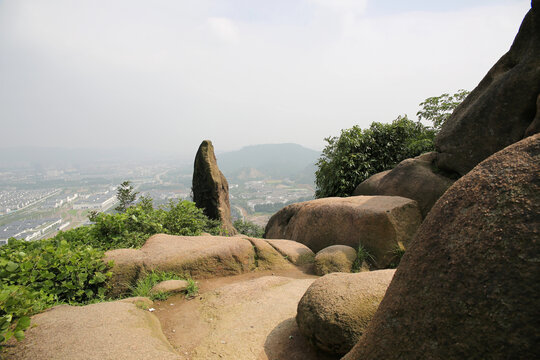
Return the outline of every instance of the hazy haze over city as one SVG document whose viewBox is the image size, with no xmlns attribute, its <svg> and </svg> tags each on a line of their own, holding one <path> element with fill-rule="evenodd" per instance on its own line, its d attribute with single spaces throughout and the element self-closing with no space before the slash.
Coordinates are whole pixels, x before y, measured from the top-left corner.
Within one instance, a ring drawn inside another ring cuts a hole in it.
<svg viewBox="0 0 540 360">
<path fill-rule="evenodd" d="M 530 0 L 388 1 L 317 0 L 229 1 L 53 0 L 0 0 L 0 91 L 1 147 L 34 146 L 69 148 L 137 148 L 192 157 L 202 139 L 211 138 L 218 151 L 232 150 L 251 144 L 294 142 L 319 151 L 324 145 L 324 138 L 356 124 L 366 127 L 373 121 L 389 122 L 404 112 L 414 119 L 419 103 L 427 97 L 464 88 L 472 90 L 498 58 L 507 51 L 530 4 Z"/>
</svg>

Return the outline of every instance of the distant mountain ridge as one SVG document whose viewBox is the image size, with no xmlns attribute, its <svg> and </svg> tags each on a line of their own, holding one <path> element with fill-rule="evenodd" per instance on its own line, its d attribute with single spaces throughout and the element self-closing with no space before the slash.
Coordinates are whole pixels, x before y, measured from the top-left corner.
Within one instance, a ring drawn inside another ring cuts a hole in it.
<svg viewBox="0 0 540 360">
<path fill-rule="evenodd" d="M 224 174 L 229 179 L 239 180 L 260 179 L 268 178 L 279 179 L 288 178 L 297 182 L 310 183 L 314 183 L 314 173 L 316 168 L 315 164 L 320 156 L 320 152 L 306 148 L 298 144 L 290 143 L 282 144 L 264 144 L 247 146 L 239 150 L 216 155 L 219 167 Z"/>
</svg>

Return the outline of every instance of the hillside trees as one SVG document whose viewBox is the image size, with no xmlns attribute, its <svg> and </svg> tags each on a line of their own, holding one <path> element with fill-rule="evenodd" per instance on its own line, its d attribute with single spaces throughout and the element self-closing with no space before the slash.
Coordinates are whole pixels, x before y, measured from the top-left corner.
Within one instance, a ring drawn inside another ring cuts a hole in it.
<svg viewBox="0 0 540 360">
<path fill-rule="evenodd" d="M 434 150 L 434 138 L 444 122 L 468 94 L 467 90 L 460 90 L 453 95 L 443 94 L 437 97 L 430 97 L 420 104 L 422 108 L 417 114 L 420 119 L 432 122 L 432 126 L 423 125 L 420 121 L 413 121 L 404 116 L 399 116 L 390 124 L 374 122 L 366 129 L 362 129 L 358 126 L 341 130 L 341 135 L 323 139 L 328 143 L 324 149 L 317 163 L 315 197 L 349 196 L 357 185 L 372 175 L 392 168 L 403 160 Z"/>
</svg>

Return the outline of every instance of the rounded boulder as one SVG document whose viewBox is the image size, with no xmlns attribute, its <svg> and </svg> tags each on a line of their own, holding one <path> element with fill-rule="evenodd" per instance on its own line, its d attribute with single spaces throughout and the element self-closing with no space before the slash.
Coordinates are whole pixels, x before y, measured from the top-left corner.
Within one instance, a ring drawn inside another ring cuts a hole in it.
<svg viewBox="0 0 540 360">
<path fill-rule="evenodd" d="M 344 245 L 333 245 L 319 251 L 315 256 L 314 269 L 315 274 L 320 275 L 324 275 L 335 272 L 342 272 L 349 273 L 351 272 L 355 261 L 357 257 L 357 251 L 352 247 Z"/>
<path fill-rule="evenodd" d="M 394 274 L 395 270 L 379 270 L 370 272 L 364 272 L 355 274 L 337 273 L 328 274 L 316 280 L 308 289 L 298 304 L 296 320 L 300 331 L 313 345 L 324 352 L 341 355 L 347 353 L 357 342 L 367 327 L 378 307 Z"/>
</svg>

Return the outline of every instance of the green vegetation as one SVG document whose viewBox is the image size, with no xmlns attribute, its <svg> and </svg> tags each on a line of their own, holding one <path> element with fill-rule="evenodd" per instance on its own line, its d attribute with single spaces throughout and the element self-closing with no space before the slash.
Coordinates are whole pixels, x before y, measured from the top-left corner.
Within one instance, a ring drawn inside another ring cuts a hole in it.
<svg viewBox="0 0 540 360">
<path fill-rule="evenodd" d="M 174 273 L 157 271 L 152 271 L 146 275 L 146 277 L 139 279 L 132 289 L 131 296 L 137 296 L 148 297 L 153 300 L 166 300 L 171 294 L 168 292 L 151 293 L 151 289 L 158 283 L 169 280 L 186 280 L 188 283 L 186 297 L 192 297 L 196 295 L 198 291 L 198 288 L 194 280 L 189 277 L 185 279 Z"/>
<path fill-rule="evenodd" d="M 369 266 L 373 262 L 374 258 L 372 254 L 361 244 L 359 244 L 357 251 L 357 257 L 354 262 L 352 267 L 352 271 L 355 272 L 359 272 L 364 264 Z"/>
<path fill-rule="evenodd" d="M 102 261 L 103 251 L 91 247 L 78 244 L 71 244 L 62 239 L 53 238 L 46 240 L 27 242 L 22 240 L 10 239 L 8 244 L 0 248 L 0 348 L 4 341 L 13 336 L 20 340 L 23 336 L 23 332 L 29 325 L 29 316 L 59 303 L 84 304 L 105 299 L 106 281 L 111 275 L 106 264 Z"/>
<path fill-rule="evenodd" d="M 84 304 L 106 300 L 106 282 L 112 275 L 107 264 L 102 261 L 104 251 L 119 248 L 141 247 L 148 237 L 157 233 L 164 233 L 176 235 L 200 235 L 203 231 L 218 235 L 221 229 L 219 221 L 210 220 L 191 201 L 170 201 L 166 207 L 154 209 L 151 198 L 142 197 L 137 205 L 126 208 L 125 212 L 113 214 L 93 213 L 89 216 L 94 224 L 62 232 L 50 239 L 28 242 L 11 238 L 7 245 L 0 247 L 0 349 L 5 341 L 11 337 L 21 339 L 24 335 L 23 331 L 29 326 L 29 316 L 54 305 L 62 303 L 75 304 Z M 198 290 L 196 285 L 192 280 L 186 279 L 190 284 L 187 295 L 191 296 Z M 150 274 L 151 281 L 170 278 L 170 274 Z"/>
<path fill-rule="evenodd" d="M 220 233 L 220 222 L 208 219 L 203 213 L 201 209 L 197 208 L 193 202 L 182 200 L 176 202 L 171 200 L 167 206 L 155 209 L 150 198 L 142 197 L 137 205 L 127 208 L 125 212 L 112 214 L 100 213 L 94 213 L 90 215 L 90 220 L 95 223 L 87 227 L 81 227 L 59 233 L 56 238 L 64 239 L 70 243 L 89 245 L 98 249 L 107 250 L 121 248 L 137 248 L 143 245 L 149 236 L 159 233 L 175 235 L 195 236 L 205 232 L 217 235 Z"/>
<path fill-rule="evenodd" d="M 241 234 L 246 235 L 251 237 L 262 238 L 264 234 L 264 228 L 250 221 L 237 220 L 235 221 L 234 221 L 233 225 L 237 231 Z"/>
<path fill-rule="evenodd" d="M 400 116 L 391 123 L 387 124 L 374 122 L 368 129 L 362 130 L 358 125 L 350 129 L 342 130 L 340 137 L 329 137 L 325 139 L 328 143 L 323 152 L 321 157 L 317 163 L 318 167 L 316 174 L 316 184 L 317 188 L 315 194 L 317 198 L 336 196 L 346 197 L 350 196 L 356 186 L 373 174 L 390 169 L 403 160 L 434 150 L 433 143 L 435 135 L 435 130 L 419 123 Z"/>
<path fill-rule="evenodd" d="M 467 97 L 470 92 L 461 88 L 457 93 L 450 95 L 446 93 L 436 97 L 432 97 L 428 98 L 421 103 L 422 110 L 418 111 L 417 115 L 420 121 L 423 119 L 432 122 L 435 129 L 440 130 L 445 121 L 446 121 L 458 105 Z"/>
<path fill-rule="evenodd" d="M 127 208 L 128 208 L 135 202 L 138 192 L 135 192 L 133 187 L 130 181 L 125 181 L 117 188 L 117 197 L 119 204 L 115 208 L 116 211 L 121 212 L 125 212 Z"/>
<path fill-rule="evenodd" d="M 434 151 L 434 140 L 435 136 L 443 124 L 453 111 L 470 92 L 460 89 L 455 95 L 446 94 L 436 97 L 430 97 L 420 104 L 422 108 L 417 114 L 420 120 L 426 120 L 433 123 L 431 127 L 408 119 L 406 115 L 400 116 L 389 124 L 373 122 L 368 129 L 362 129 L 357 126 L 347 129 L 343 129 L 339 137 L 331 137 L 325 138 L 327 145 L 317 163 L 315 196 L 318 198 L 336 196 L 346 197 L 350 196 L 356 186 L 372 175 L 392 168 L 405 159 L 414 157 L 426 152 Z"/>
<path fill-rule="evenodd" d="M 402 258 L 406 251 L 404 247 L 398 245 L 392 250 L 392 254 L 394 257 L 391 263 L 390 264 L 390 268 L 397 268 Z"/>
</svg>

